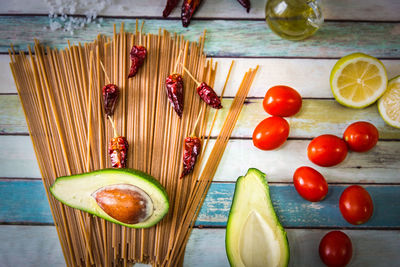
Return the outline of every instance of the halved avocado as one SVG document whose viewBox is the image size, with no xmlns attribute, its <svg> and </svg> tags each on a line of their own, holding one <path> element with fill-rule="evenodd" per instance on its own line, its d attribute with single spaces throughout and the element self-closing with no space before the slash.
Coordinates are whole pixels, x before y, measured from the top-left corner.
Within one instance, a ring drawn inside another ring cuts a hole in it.
<svg viewBox="0 0 400 267">
<path fill-rule="evenodd" d="M 247 267 L 278 267 L 287 266 L 289 262 L 289 246 L 285 230 L 281 225 L 275 212 L 270 198 L 269 189 L 266 179 L 266 175 L 257 169 L 250 168 L 245 176 L 239 177 L 236 183 L 234 196 L 227 224 L 226 235 L 226 253 L 231 266 L 238 267 L 246 266 Z"/>
<path fill-rule="evenodd" d="M 71 207 L 79 209 L 105 219 L 111 222 L 133 228 L 146 228 L 154 225 L 161 220 L 168 211 L 169 207 L 169 203 L 167 194 L 165 190 L 159 182 L 151 176 L 141 171 L 130 169 L 104 169 L 86 173 L 69 176 L 59 177 L 50 188 L 51 193 L 61 202 Z"/>
</svg>

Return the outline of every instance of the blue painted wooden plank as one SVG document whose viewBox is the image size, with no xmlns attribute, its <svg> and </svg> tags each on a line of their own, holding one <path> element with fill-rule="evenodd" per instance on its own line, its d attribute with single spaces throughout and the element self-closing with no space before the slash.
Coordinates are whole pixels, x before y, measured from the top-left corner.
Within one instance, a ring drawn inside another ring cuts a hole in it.
<svg viewBox="0 0 400 267">
<path fill-rule="evenodd" d="M 378 57 L 400 57 L 400 45 L 399 23 L 341 22 L 326 22 L 321 29 L 312 37 L 306 40 L 297 42 L 285 40 L 272 33 L 264 21 L 234 20 L 193 20 L 189 28 L 182 28 L 180 20 L 156 20 L 146 20 L 144 29 L 146 33 L 157 33 L 160 27 L 179 34 L 184 34 L 187 39 L 196 41 L 206 28 L 207 30 L 207 38 L 205 46 L 205 53 L 210 56 L 247 56 L 266 57 L 271 56 L 288 57 L 340 57 L 355 51 L 363 52 Z M 6 52 L 12 42 L 17 49 L 27 50 L 27 44 L 33 44 L 33 38 L 38 39 L 46 45 L 50 45 L 59 48 L 66 47 L 68 38 L 72 43 L 83 42 L 91 42 L 100 33 L 111 34 L 114 22 L 119 26 L 121 22 L 125 22 L 127 31 L 133 31 L 135 26 L 135 19 L 125 19 L 105 18 L 100 28 L 92 24 L 81 30 L 77 30 L 72 36 L 69 32 L 59 31 L 50 31 L 47 27 L 49 18 L 41 16 L 1 16 L 0 21 L 0 52 Z"/>
<path fill-rule="evenodd" d="M 284 227 L 353 227 L 342 218 L 338 206 L 340 194 L 348 186 L 340 185 L 330 185 L 328 195 L 324 201 L 317 203 L 312 203 L 302 199 L 291 185 L 273 184 L 270 189 L 274 207 Z M 2 200 L 0 204 L 0 222 L 13 223 L 53 223 L 42 182 L 38 180 L 2 180 L 0 184 L 0 196 Z M 370 221 L 364 225 L 356 226 L 360 228 L 366 227 L 377 228 L 385 227 L 392 228 L 400 228 L 400 185 L 381 186 L 367 185 L 365 187 L 370 193 L 373 199 L 375 208 L 374 214 Z M 227 217 L 229 212 L 235 184 L 231 183 L 213 183 L 195 225 L 226 226 Z"/>
<path fill-rule="evenodd" d="M 305 200 L 299 196 L 292 185 L 270 185 L 270 192 L 273 204 L 277 214 L 281 222 L 284 227 L 356 227 L 360 228 L 371 227 L 392 227 L 396 228 L 400 227 L 400 198 L 398 197 L 400 193 L 400 185 L 381 186 L 375 185 L 367 185 L 363 187 L 370 193 L 373 200 L 375 209 L 372 218 L 365 224 L 358 226 L 351 225 L 344 220 L 338 207 L 340 195 L 348 185 L 330 185 L 328 193 L 324 201 L 313 203 Z M 199 215 L 196 225 L 225 226 L 229 212 L 231 202 L 233 195 L 235 184 L 231 183 L 213 183 Z"/>
<path fill-rule="evenodd" d="M 0 222 L 11 223 L 25 222 L 28 223 L 53 223 L 53 221 L 48 202 L 43 185 L 42 181 L 38 180 L 12 180 L 8 181 L 0 181 Z"/>
</svg>

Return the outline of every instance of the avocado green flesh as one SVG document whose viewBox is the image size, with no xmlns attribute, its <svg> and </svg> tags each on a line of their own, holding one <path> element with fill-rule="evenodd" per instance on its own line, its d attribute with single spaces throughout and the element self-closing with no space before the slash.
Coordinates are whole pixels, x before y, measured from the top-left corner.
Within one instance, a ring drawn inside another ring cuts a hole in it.
<svg viewBox="0 0 400 267">
<path fill-rule="evenodd" d="M 71 207 L 82 210 L 112 222 L 133 228 L 146 228 L 154 225 L 161 220 L 168 211 L 169 203 L 166 191 L 158 181 L 146 173 L 130 169 L 106 169 L 77 175 L 67 176 L 57 178 L 54 184 L 50 188 L 51 193 L 61 202 Z M 92 194 L 102 187 L 113 185 L 120 185 L 122 184 L 136 186 L 145 192 L 151 199 L 153 206 L 153 211 L 150 217 L 143 221 L 136 224 L 128 224 L 118 221 L 107 214 L 103 210 L 97 203 Z"/>
<path fill-rule="evenodd" d="M 239 177 L 236 184 L 235 191 L 227 225 L 226 236 L 226 251 L 231 266 L 240 266 L 255 267 L 259 266 L 268 267 L 276 267 L 287 266 L 289 261 L 289 247 L 285 231 L 279 221 L 273 208 L 269 193 L 269 188 L 265 178 L 265 174 L 256 169 L 250 169 L 245 176 Z"/>
</svg>

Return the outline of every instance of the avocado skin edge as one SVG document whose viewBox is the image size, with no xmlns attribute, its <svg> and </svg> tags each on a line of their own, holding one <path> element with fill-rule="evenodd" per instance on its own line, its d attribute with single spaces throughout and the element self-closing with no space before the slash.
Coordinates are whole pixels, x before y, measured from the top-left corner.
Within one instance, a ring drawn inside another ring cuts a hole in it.
<svg viewBox="0 0 400 267">
<path fill-rule="evenodd" d="M 245 177 L 250 173 L 256 173 L 257 178 L 259 179 L 264 186 L 265 187 L 265 191 L 268 196 L 269 202 L 270 200 L 270 204 L 273 208 L 272 201 L 270 195 L 268 182 L 267 182 L 266 178 L 266 174 L 255 168 L 249 168 L 245 176 L 239 176 L 235 184 L 235 189 L 234 191 L 232 203 L 230 209 L 228 218 L 226 232 L 225 243 L 226 251 L 229 246 L 228 241 L 228 229 L 230 229 L 230 224 L 229 222 L 231 218 L 230 214 L 235 203 L 235 196 L 238 191 L 239 185 L 244 178 Z M 286 241 L 286 245 L 285 247 L 287 251 L 287 255 L 286 260 L 283 264 L 283 266 L 288 266 L 290 258 L 290 253 L 289 244 L 286 231 L 285 230 L 280 223 L 279 219 L 278 218 L 274 209 L 272 209 L 273 214 L 277 223 L 277 227 L 282 233 Z M 230 266 L 235 267 L 235 265 L 231 260 L 227 252 L 227 256 Z"/>
<path fill-rule="evenodd" d="M 137 170 L 126 168 L 122 169 L 106 168 L 107 169 L 102 169 L 90 172 L 72 175 L 70 176 L 63 176 L 56 178 L 55 182 L 51 185 L 49 189 L 54 198 L 66 205 L 73 208 L 84 211 L 88 213 L 106 220 L 117 224 L 131 228 L 137 228 L 139 229 L 144 228 L 148 228 L 153 226 L 163 219 L 167 213 L 169 209 L 169 202 L 167 193 L 165 189 L 155 178 L 148 174 L 144 172 Z M 57 182 L 61 180 L 74 179 L 87 175 L 103 174 L 109 172 L 117 173 L 116 172 L 127 174 L 134 177 L 136 179 L 140 179 L 152 184 L 161 194 L 165 198 L 166 207 L 163 212 L 158 219 L 151 224 L 137 227 L 137 224 L 126 224 L 115 219 L 111 217 L 105 217 L 86 209 L 77 208 L 70 205 L 61 199 L 56 196 L 53 191 L 54 186 Z"/>
</svg>

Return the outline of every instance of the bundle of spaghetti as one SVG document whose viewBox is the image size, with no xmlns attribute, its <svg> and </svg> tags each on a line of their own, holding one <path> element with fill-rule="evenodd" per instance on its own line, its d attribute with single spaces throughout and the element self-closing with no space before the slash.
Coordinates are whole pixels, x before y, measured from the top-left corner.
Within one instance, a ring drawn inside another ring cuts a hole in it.
<svg viewBox="0 0 400 267">
<path fill-rule="evenodd" d="M 199 42 L 187 42 L 180 36 L 161 30 L 156 34 L 143 34 L 137 21 L 134 33 L 125 32 L 123 23 L 118 34 L 115 26 L 112 38 L 101 35 L 92 43 L 72 45 L 68 42 L 68 48 L 61 50 L 51 49 L 35 42 L 34 51 L 28 48 L 28 57 L 24 52 L 16 53 L 12 47 L 10 51 L 10 65 L 25 114 L 30 134 L 57 231 L 67 266 L 123 266 L 136 262 L 150 263 L 154 266 L 180 266 L 183 262 L 183 252 L 195 220 L 234 126 L 255 73 L 246 74 L 230 109 L 228 116 L 202 172 L 200 167 L 206 159 L 205 153 L 201 153 L 193 173 L 179 180 L 182 167 L 183 139 L 193 131 L 201 140 L 205 152 L 212 128 L 206 141 L 206 127 L 210 108 L 197 96 L 196 84 L 182 73 L 181 63 L 198 79 L 213 86 L 216 72 L 216 64 L 207 60 L 203 52 L 205 36 L 200 37 Z M 158 180 L 166 189 L 170 202 L 170 210 L 163 220 L 153 227 L 146 229 L 133 229 L 118 225 L 61 204 L 49 192 L 49 188 L 57 177 L 91 171 L 110 167 L 107 151 L 108 143 L 113 135 L 113 131 L 104 113 L 101 89 L 107 83 L 117 84 L 121 91 L 120 99 L 114 114 L 117 131 L 128 139 L 129 145 L 127 166 L 147 172 Z M 165 91 L 165 78 L 172 72 L 180 51 L 183 55 L 176 70 L 184 75 L 184 110 L 182 118 L 178 117 L 169 103 Z M 146 46 L 148 55 L 142 67 L 133 79 L 127 79 L 130 63 L 129 52 L 133 44 Z M 202 110 L 198 127 L 193 129 L 200 110 Z"/>
</svg>

